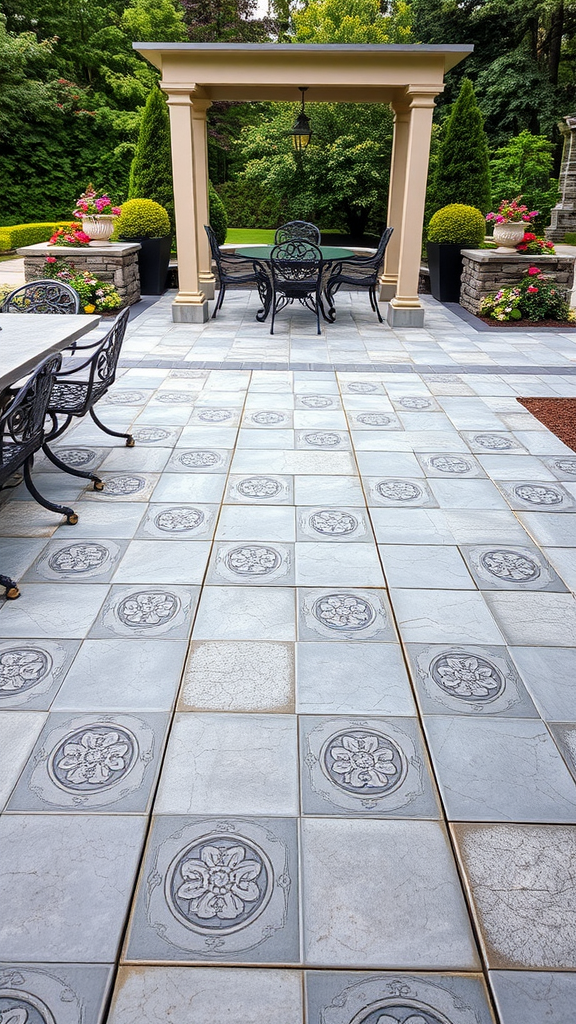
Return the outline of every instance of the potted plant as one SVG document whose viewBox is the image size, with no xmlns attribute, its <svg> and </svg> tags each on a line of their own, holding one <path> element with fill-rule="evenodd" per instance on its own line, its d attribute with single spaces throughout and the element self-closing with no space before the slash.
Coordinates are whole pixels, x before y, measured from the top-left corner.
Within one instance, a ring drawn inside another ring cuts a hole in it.
<svg viewBox="0 0 576 1024">
<path fill-rule="evenodd" d="M 493 238 L 498 244 L 500 251 L 512 250 L 523 241 L 525 232 L 530 225 L 530 221 L 538 216 L 538 211 L 529 212 L 527 206 L 520 204 L 521 194 L 511 201 L 505 200 L 501 202 L 497 212 L 491 212 L 487 214 L 486 221 L 494 224 Z"/>
<path fill-rule="evenodd" d="M 121 214 L 120 208 L 112 205 L 112 201 L 106 193 L 97 193 L 92 184 L 89 184 L 87 188 L 77 201 L 73 213 L 74 217 L 82 220 L 82 232 L 90 239 L 89 244 L 93 246 L 106 245 L 110 244 L 110 238 L 114 231 L 117 217 Z"/>
<path fill-rule="evenodd" d="M 140 243 L 141 249 L 138 255 L 141 293 L 147 295 L 161 295 L 165 289 L 170 257 L 171 241 L 170 221 L 167 211 L 157 202 L 147 199 L 132 199 L 123 203 L 117 226 L 116 236 L 121 240 Z"/>
<path fill-rule="evenodd" d="M 474 207 L 463 204 L 450 204 L 437 211 L 430 220 L 428 231 L 427 251 L 431 290 L 433 297 L 442 302 L 458 302 L 460 297 L 460 288 L 462 269 L 462 249 L 479 247 L 485 237 L 485 219 L 481 211 Z"/>
</svg>

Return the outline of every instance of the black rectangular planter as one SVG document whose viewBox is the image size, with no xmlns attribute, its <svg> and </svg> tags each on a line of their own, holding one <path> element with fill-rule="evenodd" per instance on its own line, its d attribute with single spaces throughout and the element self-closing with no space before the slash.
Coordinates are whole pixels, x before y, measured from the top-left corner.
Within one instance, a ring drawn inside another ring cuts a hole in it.
<svg viewBox="0 0 576 1024">
<path fill-rule="evenodd" d="M 171 235 L 155 238 L 143 237 L 126 239 L 131 242 L 138 242 L 141 246 L 138 256 L 140 283 L 140 290 L 142 295 L 161 295 L 166 289 L 171 246 Z"/>
<path fill-rule="evenodd" d="M 462 270 L 462 258 L 461 253 L 463 249 L 470 248 L 470 245 L 438 243 L 427 242 L 428 265 L 430 274 L 430 286 L 433 297 L 442 302 L 459 302 Z"/>
</svg>

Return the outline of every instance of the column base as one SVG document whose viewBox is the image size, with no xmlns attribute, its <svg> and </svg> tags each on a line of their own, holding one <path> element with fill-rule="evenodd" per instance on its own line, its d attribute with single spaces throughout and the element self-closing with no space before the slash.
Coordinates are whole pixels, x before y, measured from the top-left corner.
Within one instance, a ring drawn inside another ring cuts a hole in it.
<svg viewBox="0 0 576 1024">
<path fill-rule="evenodd" d="M 188 303 L 175 301 L 172 305 L 172 318 L 174 323 L 204 323 L 208 321 L 209 317 L 208 299 L 204 298 L 200 303 Z"/>
<path fill-rule="evenodd" d="M 215 283 L 216 283 L 214 274 L 210 273 L 201 273 L 199 275 L 199 285 L 207 300 L 213 300 L 215 296 Z"/>
<path fill-rule="evenodd" d="M 389 303 L 386 318 L 387 324 L 393 328 L 421 328 L 424 324 L 424 317 L 425 313 L 424 308 L 419 304 L 411 305 L 397 304 L 393 298 Z"/>
<path fill-rule="evenodd" d="M 383 274 L 379 279 L 380 287 L 379 297 L 381 301 L 389 301 L 395 297 L 397 290 L 397 275 L 388 274 L 390 275 Z"/>
</svg>

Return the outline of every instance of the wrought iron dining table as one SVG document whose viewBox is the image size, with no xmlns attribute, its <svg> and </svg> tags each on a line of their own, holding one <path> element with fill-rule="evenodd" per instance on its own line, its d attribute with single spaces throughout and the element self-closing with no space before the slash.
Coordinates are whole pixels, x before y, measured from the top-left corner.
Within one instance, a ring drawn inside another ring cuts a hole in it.
<svg viewBox="0 0 576 1024">
<path fill-rule="evenodd" d="M 255 282 L 258 288 L 263 305 L 263 309 L 259 313 L 256 318 L 261 322 L 267 318 L 271 302 L 270 280 L 262 280 L 266 276 L 263 270 L 258 273 L 258 263 L 265 264 L 270 262 L 271 254 L 275 246 L 271 245 L 257 245 L 255 246 L 242 246 L 235 249 L 236 254 L 256 261 L 255 266 Z M 352 258 L 356 255 L 352 250 L 346 248 L 331 246 L 319 246 L 322 256 L 324 266 L 328 277 L 334 264 Z M 327 315 L 321 303 L 320 308 L 324 319 L 331 322 L 332 318 Z"/>
</svg>

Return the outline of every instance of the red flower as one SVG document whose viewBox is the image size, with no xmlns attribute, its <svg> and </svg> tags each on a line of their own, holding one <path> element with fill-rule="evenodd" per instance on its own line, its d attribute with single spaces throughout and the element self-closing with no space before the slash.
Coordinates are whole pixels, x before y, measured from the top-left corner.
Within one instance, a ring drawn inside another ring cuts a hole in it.
<svg viewBox="0 0 576 1024">
<path fill-rule="evenodd" d="M 56 262 L 56 258 L 51 256 L 46 258 L 46 262 L 51 264 Z"/>
<path fill-rule="evenodd" d="M 528 269 L 528 275 L 532 276 L 539 275 L 541 272 L 540 268 L 533 266 Z"/>
<path fill-rule="evenodd" d="M 530 293 L 536 293 L 539 291 L 538 287 L 536 287 L 532 285 L 530 285 L 529 287 L 528 285 L 527 291 Z"/>
</svg>

